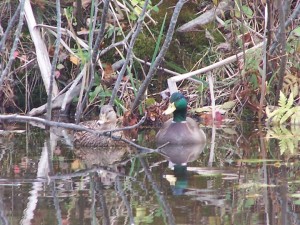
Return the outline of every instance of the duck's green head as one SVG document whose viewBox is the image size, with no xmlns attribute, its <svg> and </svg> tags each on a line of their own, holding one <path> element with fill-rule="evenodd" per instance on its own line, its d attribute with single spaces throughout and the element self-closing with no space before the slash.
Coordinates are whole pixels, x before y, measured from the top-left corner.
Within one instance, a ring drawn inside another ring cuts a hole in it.
<svg viewBox="0 0 300 225">
<path fill-rule="evenodd" d="M 181 122 L 186 121 L 187 105 L 187 101 L 185 97 L 180 93 L 178 92 L 176 92 L 171 95 L 169 107 L 164 112 L 165 115 L 173 113 L 173 121 L 176 122 Z"/>
</svg>

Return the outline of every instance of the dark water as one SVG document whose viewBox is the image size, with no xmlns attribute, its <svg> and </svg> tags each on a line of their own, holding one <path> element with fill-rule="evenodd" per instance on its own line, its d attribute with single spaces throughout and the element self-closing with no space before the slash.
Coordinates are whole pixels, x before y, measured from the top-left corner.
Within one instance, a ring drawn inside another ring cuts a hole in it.
<svg viewBox="0 0 300 225">
<path fill-rule="evenodd" d="M 136 149 L 127 147 L 116 149 L 74 149 L 68 145 L 68 140 L 61 137 L 67 133 L 55 129 L 52 133 L 28 125 L 12 132 L 6 131 L 0 133 L 0 164 L 1 168 L 0 189 L 0 224 L 43 224 L 47 225 L 62 224 L 121 224 L 207 224 L 211 225 L 226 224 L 300 224 L 300 205 L 299 138 L 297 128 L 290 129 L 280 128 L 272 129 L 243 126 L 235 126 L 223 128 L 206 128 L 205 132 L 208 138 L 206 146 L 192 146 L 178 147 L 174 146 L 170 149 L 165 149 L 163 153 L 148 153 L 138 154 Z M 139 132 L 138 143 L 144 146 L 153 147 L 155 130 L 144 130 Z M 175 166 L 170 160 L 182 164 Z"/>
</svg>

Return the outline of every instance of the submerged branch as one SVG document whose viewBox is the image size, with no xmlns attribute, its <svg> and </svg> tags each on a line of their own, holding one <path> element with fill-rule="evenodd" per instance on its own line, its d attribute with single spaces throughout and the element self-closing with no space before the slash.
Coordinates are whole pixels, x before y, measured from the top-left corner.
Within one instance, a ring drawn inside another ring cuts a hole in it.
<svg viewBox="0 0 300 225">
<path fill-rule="evenodd" d="M 138 157 L 139 160 L 144 171 L 146 175 L 147 179 L 151 185 L 153 189 L 154 190 L 158 200 L 162 207 L 162 209 L 164 213 L 166 216 L 168 224 L 172 225 L 176 225 L 175 220 L 172 210 L 167 200 L 162 191 L 159 187 L 154 179 L 149 167 L 149 166 L 143 157 Z"/>
<path fill-rule="evenodd" d="M 107 166 L 97 166 L 91 169 L 80 170 L 80 171 L 72 173 L 64 174 L 49 176 L 48 178 L 51 180 L 71 179 L 72 178 L 86 176 L 90 174 L 91 173 L 103 171 L 105 171 L 108 173 L 114 174 L 121 177 L 125 177 L 134 180 L 132 181 L 136 181 L 136 179 L 134 177 L 128 176 L 124 174 L 107 169 Z"/>
</svg>

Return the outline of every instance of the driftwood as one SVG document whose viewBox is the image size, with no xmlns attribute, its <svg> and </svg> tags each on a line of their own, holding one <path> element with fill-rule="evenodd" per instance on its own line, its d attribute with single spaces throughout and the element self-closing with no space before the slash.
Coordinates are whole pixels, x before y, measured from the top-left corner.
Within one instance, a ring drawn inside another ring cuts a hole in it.
<svg viewBox="0 0 300 225">
<path fill-rule="evenodd" d="M 214 7 L 201 15 L 193 20 L 181 26 L 176 30 L 179 32 L 183 32 L 198 31 L 200 27 L 215 20 L 217 15 L 218 16 L 221 15 L 225 11 L 229 10 L 232 2 L 233 1 L 227 0 L 219 3 L 217 7 Z"/>
</svg>

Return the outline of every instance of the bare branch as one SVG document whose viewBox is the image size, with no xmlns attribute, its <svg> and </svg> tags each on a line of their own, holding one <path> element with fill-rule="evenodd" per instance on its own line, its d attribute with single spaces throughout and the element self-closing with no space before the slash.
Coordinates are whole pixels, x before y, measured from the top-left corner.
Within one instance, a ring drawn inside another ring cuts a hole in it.
<svg viewBox="0 0 300 225">
<path fill-rule="evenodd" d="M 91 61 L 90 72 L 90 78 L 89 85 L 87 89 L 84 97 L 82 101 L 82 102 L 79 103 L 77 107 L 76 112 L 75 120 L 78 125 L 80 118 L 83 109 L 82 105 L 83 106 L 87 100 L 89 95 L 89 91 L 90 91 L 93 85 L 94 81 L 94 77 L 95 67 L 97 59 L 98 54 L 98 50 L 103 39 L 105 30 L 105 27 L 110 0 L 105 0 L 104 3 L 101 19 L 101 22 L 100 29 L 97 36 L 93 49 Z"/>
<path fill-rule="evenodd" d="M 284 30 L 287 27 L 299 16 L 300 12 L 300 4 L 298 4 L 291 16 L 287 19 L 284 25 Z M 276 34 L 276 37 L 270 49 L 270 53 L 273 54 L 276 49 L 277 45 L 278 47 L 279 41 L 278 42 L 279 38 L 279 37 L 282 32 L 283 27 L 279 27 L 279 28 Z"/>
<path fill-rule="evenodd" d="M 131 108 L 131 111 L 137 110 L 136 109 L 140 103 L 143 96 L 152 78 L 157 70 L 158 67 L 162 61 L 168 49 L 172 39 L 174 32 L 176 23 L 180 12 L 182 7 L 186 1 L 187 0 L 179 0 L 177 3 L 172 16 L 165 40 L 162 46 L 162 49 L 156 58 L 147 75 L 139 90 L 134 102 Z"/>
<path fill-rule="evenodd" d="M 54 54 L 52 63 L 51 67 L 50 82 L 48 94 L 47 105 L 47 119 L 50 120 L 51 118 L 51 108 L 52 100 L 53 85 L 55 72 L 56 66 L 58 59 L 59 50 L 61 38 L 61 21 L 60 4 L 60 0 L 56 0 L 56 4 L 57 20 L 57 36 Z"/>
<path fill-rule="evenodd" d="M 21 4 L 19 4 L 18 7 L 15 12 L 13 16 L 10 20 L 6 30 L 5 31 L 5 32 L 1 39 L 0 44 L 0 52 L 2 53 L 5 48 L 3 48 L 5 42 L 8 36 L 8 35 L 10 32 L 16 21 L 19 17 L 21 8 Z"/>
<path fill-rule="evenodd" d="M 15 114 L 13 115 L 0 115 L 0 120 L 16 121 L 24 123 L 29 122 L 34 122 L 48 126 L 53 127 L 60 127 L 68 129 L 76 130 L 81 131 L 86 131 L 99 136 L 106 136 L 112 138 L 113 140 L 122 141 L 132 146 L 137 148 L 137 149 L 149 151 L 151 152 L 156 151 L 155 149 L 147 148 L 139 145 L 125 138 L 118 136 L 113 135 L 110 133 L 126 130 L 134 129 L 141 125 L 145 120 L 146 119 L 146 115 L 143 117 L 141 119 L 138 123 L 134 125 L 116 129 L 99 131 L 91 129 L 88 128 L 81 125 L 76 125 L 78 124 L 60 122 L 52 121 L 36 117 L 24 116 Z"/>
<path fill-rule="evenodd" d="M 134 32 L 131 39 L 129 46 L 127 50 L 126 58 L 121 70 L 119 74 L 112 93 L 109 104 L 112 105 L 113 105 L 115 99 L 122 80 L 125 73 L 130 60 L 132 60 L 132 51 L 136 40 L 142 28 L 142 23 L 143 23 L 146 11 L 149 1 L 150 0 L 146 0 L 144 4 L 143 9 L 138 19 L 138 20 L 135 31 Z"/>
<path fill-rule="evenodd" d="M 0 77 L 0 90 L 3 83 L 4 79 L 10 71 L 11 66 L 14 60 L 14 53 L 16 50 L 18 45 L 19 39 L 23 25 L 24 21 L 24 17 L 25 11 L 24 13 L 25 0 L 22 0 L 20 3 L 20 14 L 19 21 L 16 32 L 15 37 L 12 48 L 10 52 L 10 55 L 9 60 L 7 64 L 5 69 L 3 71 Z"/>
<path fill-rule="evenodd" d="M 277 0 L 278 9 L 279 17 L 279 31 L 278 35 L 279 41 L 281 47 L 279 53 L 281 57 L 280 58 L 280 63 L 278 75 L 278 85 L 276 91 L 275 103 L 276 102 L 278 104 L 280 93 L 281 89 L 282 89 L 285 73 L 287 60 L 286 51 L 286 40 L 285 23 L 286 13 L 283 9 L 287 7 L 282 7 L 282 2 L 281 0 Z M 287 4 L 286 1 L 285 4 Z"/>
</svg>

